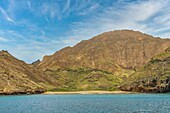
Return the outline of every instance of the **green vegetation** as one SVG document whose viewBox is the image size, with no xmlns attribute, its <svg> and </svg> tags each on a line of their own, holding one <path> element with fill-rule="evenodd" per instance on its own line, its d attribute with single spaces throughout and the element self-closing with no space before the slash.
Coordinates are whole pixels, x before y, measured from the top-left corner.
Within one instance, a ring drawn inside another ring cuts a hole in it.
<svg viewBox="0 0 170 113">
<path fill-rule="evenodd" d="M 56 88 L 51 91 L 76 91 L 93 90 L 108 90 L 112 91 L 114 90 L 118 90 L 117 86 L 122 82 L 123 76 L 118 77 L 117 75 L 114 75 L 110 72 L 105 71 L 97 69 L 86 68 L 82 68 L 72 69 L 69 68 L 65 69 L 57 69 L 56 71 L 52 70 L 46 70 L 45 73 L 53 77 L 54 78 L 56 78 L 56 84 L 57 82 Z"/>
<path fill-rule="evenodd" d="M 146 64 L 141 68 L 131 75 L 130 75 L 126 81 L 122 86 L 121 89 L 126 90 L 130 90 L 144 92 L 168 92 L 170 89 L 170 54 L 169 47 L 166 51 L 152 58 L 151 61 Z"/>
</svg>

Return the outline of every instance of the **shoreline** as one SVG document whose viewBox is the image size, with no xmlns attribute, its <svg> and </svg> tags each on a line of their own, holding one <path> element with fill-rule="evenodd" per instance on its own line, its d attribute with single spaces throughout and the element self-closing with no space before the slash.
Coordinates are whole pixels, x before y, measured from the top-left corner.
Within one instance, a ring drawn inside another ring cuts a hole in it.
<svg viewBox="0 0 170 113">
<path fill-rule="evenodd" d="M 67 94 L 65 95 L 70 94 L 137 94 L 137 92 L 133 92 L 123 91 L 67 91 L 69 92 L 59 91 L 54 92 L 50 91 L 48 91 L 42 94 L 47 95 L 58 95 Z"/>
</svg>

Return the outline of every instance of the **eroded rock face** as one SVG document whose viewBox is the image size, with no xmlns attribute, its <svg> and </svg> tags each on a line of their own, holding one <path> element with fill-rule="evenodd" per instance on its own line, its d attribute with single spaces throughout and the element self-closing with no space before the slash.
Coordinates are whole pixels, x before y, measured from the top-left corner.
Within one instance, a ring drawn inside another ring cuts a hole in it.
<svg viewBox="0 0 170 113">
<path fill-rule="evenodd" d="M 170 49 L 169 47 L 166 51 L 152 58 L 145 66 L 138 70 L 128 78 L 126 82 L 119 88 L 122 90 L 129 91 L 146 92 L 155 93 L 159 93 L 170 92 Z"/>
<path fill-rule="evenodd" d="M 33 67 L 20 60 L 17 59 L 10 54 L 6 51 L 0 51 L 0 94 L 30 94 L 41 93 L 45 91 L 47 90 L 45 89 L 52 87 L 51 83 L 47 81 L 49 80 L 49 78 L 43 74 L 44 73 L 36 69 L 33 69 Z"/>
<path fill-rule="evenodd" d="M 79 43 L 73 47 L 68 47 L 61 50 L 57 52 L 50 56 L 45 56 L 43 60 L 39 65 L 39 67 L 43 69 L 43 70 L 50 69 L 54 70 L 60 68 L 69 68 L 86 67 L 95 68 L 112 72 L 118 71 L 117 66 L 127 69 L 133 69 L 141 67 L 144 64 L 152 58 L 153 56 L 158 54 L 164 51 L 170 44 L 170 40 L 168 39 L 164 39 L 156 38 L 146 34 L 144 34 L 140 32 L 128 30 L 119 30 L 117 31 L 107 32 L 100 35 L 96 36 L 89 40 L 83 41 Z"/>
</svg>

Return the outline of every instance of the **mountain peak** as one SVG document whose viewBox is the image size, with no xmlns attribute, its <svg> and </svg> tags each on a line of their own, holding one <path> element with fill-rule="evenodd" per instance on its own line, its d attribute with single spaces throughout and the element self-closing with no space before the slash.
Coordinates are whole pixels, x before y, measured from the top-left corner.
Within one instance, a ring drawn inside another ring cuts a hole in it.
<svg viewBox="0 0 170 113">
<path fill-rule="evenodd" d="M 118 40 L 124 39 L 128 39 L 133 38 L 140 41 L 140 40 L 149 39 L 154 39 L 156 38 L 152 36 L 141 32 L 139 31 L 130 30 L 124 29 L 126 30 L 117 30 L 106 32 L 103 33 L 97 36 L 93 37 L 96 41 L 98 37 L 98 39 L 101 38 L 102 38 L 104 42 L 104 38 L 105 40 L 110 38 L 114 38 Z"/>
<path fill-rule="evenodd" d="M 60 68 L 81 67 L 86 67 L 95 68 L 108 71 L 114 72 L 116 66 L 114 65 L 118 65 L 121 67 L 128 69 L 133 69 L 137 67 L 140 67 L 153 57 L 153 56 L 158 54 L 166 49 L 170 44 L 170 40 L 158 38 L 142 33 L 138 31 L 128 30 L 116 30 L 114 31 L 106 32 L 97 36 L 94 37 L 88 40 L 82 41 L 74 46 L 74 47 L 65 48 L 59 51 L 58 51 L 54 54 L 43 59 L 39 66 L 43 68 L 43 69 L 52 68 Z"/>
</svg>

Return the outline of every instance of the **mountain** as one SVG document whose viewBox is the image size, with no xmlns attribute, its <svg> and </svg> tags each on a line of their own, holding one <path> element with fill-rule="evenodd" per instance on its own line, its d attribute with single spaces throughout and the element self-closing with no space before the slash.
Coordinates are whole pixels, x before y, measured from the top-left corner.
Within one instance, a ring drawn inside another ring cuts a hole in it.
<svg viewBox="0 0 170 113">
<path fill-rule="evenodd" d="M 159 92 L 163 93 L 164 92 L 170 92 L 170 46 L 169 48 L 165 50 L 166 51 L 162 53 L 153 57 L 150 61 L 141 68 L 134 73 L 135 74 L 130 75 L 128 79 L 126 81 L 120 88 L 122 90 L 130 91 L 145 92 L 157 93 Z"/>
<path fill-rule="evenodd" d="M 155 38 L 155 37 L 135 31 L 127 30 L 116 30 L 118 31 L 107 32 L 94 37 L 92 39 L 88 40 L 82 41 L 73 47 L 67 47 L 49 56 L 45 56 L 42 61 L 39 65 L 43 70 L 50 69 L 67 68 L 71 68 L 86 67 L 95 68 L 107 71 L 114 72 L 117 65 L 123 67 L 121 68 L 130 69 L 134 69 L 140 67 L 148 61 L 154 56 L 164 51 L 170 44 L 170 40 L 168 39 Z"/>
<path fill-rule="evenodd" d="M 38 60 L 31 64 L 27 64 L 23 61 L 19 60 L 6 51 L 0 51 L 0 94 L 28 94 L 41 93 L 48 90 L 61 91 L 93 90 L 119 90 L 119 88 L 122 90 L 134 91 L 147 92 L 165 92 L 169 91 L 169 66 L 169 59 L 170 49 L 166 49 L 166 48 L 170 46 L 170 39 L 165 39 L 157 38 L 137 31 L 127 30 L 118 30 L 104 33 L 94 37 L 88 40 L 82 41 L 73 47 L 67 47 L 49 56 L 45 56 L 42 61 Z M 152 58 L 151 62 L 149 60 Z M 167 51 L 163 52 L 165 50 Z"/>
<path fill-rule="evenodd" d="M 44 72 L 46 74 L 53 77 L 56 81 L 57 85 L 55 90 L 112 90 L 117 89 L 117 86 L 121 84 L 130 75 L 136 70 L 141 67 L 146 63 L 154 56 L 164 51 L 170 44 L 170 39 L 165 39 L 157 38 L 137 31 L 127 30 L 117 30 L 115 31 L 107 32 L 94 37 L 88 40 L 84 40 L 77 44 L 73 47 L 67 47 L 49 56 L 45 56 L 41 62 L 37 66 L 37 68 L 42 69 Z"/>
<path fill-rule="evenodd" d="M 44 73 L 38 70 L 33 68 L 33 66 L 27 64 L 23 61 L 17 59 L 10 54 L 6 51 L 0 51 L 0 94 L 22 94 L 35 93 L 39 93 L 43 92 L 47 89 L 53 88 L 53 85 L 49 82 L 51 78 L 45 75 L 44 74 Z"/>
</svg>

